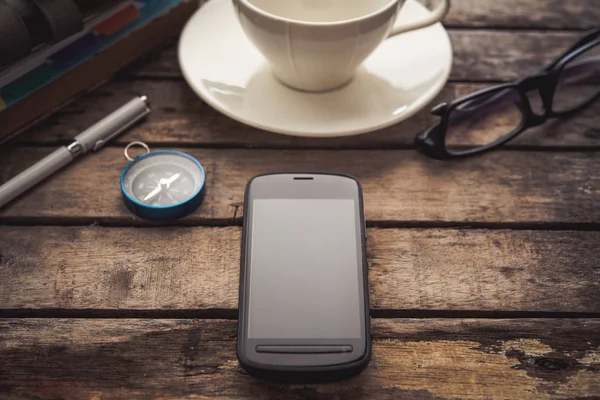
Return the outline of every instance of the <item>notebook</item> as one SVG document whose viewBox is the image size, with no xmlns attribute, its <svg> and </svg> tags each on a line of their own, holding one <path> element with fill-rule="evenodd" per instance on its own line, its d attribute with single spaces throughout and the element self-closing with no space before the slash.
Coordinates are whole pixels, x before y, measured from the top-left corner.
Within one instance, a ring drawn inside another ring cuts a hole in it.
<svg viewBox="0 0 600 400">
<path fill-rule="evenodd" d="M 162 42 L 177 35 L 181 30 L 187 20 L 198 7 L 198 0 L 128 0 L 115 2 L 86 17 L 81 28 L 75 33 L 55 43 L 40 47 L 24 58 L 0 70 L 0 143 L 22 131 L 65 104 L 76 95 L 105 81 L 116 71 L 143 55 Z"/>
</svg>

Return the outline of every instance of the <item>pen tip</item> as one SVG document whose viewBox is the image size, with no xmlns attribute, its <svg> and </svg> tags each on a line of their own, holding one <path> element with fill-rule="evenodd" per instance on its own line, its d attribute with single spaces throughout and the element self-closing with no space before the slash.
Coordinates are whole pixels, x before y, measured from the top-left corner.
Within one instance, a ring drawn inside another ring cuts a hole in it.
<svg viewBox="0 0 600 400">
<path fill-rule="evenodd" d="M 150 103 L 149 100 L 147 96 L 143 95 L 144 96 L 140 96 L 140 100 L 145 104 L 149 111 L 150 107 Z"/>
</svg>

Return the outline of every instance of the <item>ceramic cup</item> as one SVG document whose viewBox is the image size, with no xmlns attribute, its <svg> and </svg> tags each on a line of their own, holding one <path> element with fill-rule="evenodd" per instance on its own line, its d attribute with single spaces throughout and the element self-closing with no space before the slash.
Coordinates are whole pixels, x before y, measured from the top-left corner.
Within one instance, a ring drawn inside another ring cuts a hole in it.
<svg viewBox="0 0 600 400">
<path fill-rule="evenodd" d="M 251 41 L 263 54 L 268 61 L 276 78 L 286 85 L 295 89 L 306 91 L 328 91 L 342 86 L 350 81 L 361 64 L 386 38 L 434 24 L 442 20 L 449 10 L 451 0 L 442 0 L 436 9 L 425 19 L 405 25 L 394 27 L 397 15 L 406 0 L 233 0 L 243 29 Z M 399 53 L 399 57 L 411 57 Z"/>
</svg>

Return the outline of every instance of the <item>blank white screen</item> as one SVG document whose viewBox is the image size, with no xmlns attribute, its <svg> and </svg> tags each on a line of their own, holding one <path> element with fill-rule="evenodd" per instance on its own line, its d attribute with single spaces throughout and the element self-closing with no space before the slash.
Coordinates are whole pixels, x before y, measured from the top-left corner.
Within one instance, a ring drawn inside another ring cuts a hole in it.
<svg viewBox="0 0 600 400">
<path fill-rule="evenodd" d="M 355 339 L 361 337 L 360 310 L 359 259 L 356 221 L 355 201 L 350 199 L 258 199 L 253 201 L 250 261 L 250 284 L 248 337 L 252 339 Z"/>
</svg>

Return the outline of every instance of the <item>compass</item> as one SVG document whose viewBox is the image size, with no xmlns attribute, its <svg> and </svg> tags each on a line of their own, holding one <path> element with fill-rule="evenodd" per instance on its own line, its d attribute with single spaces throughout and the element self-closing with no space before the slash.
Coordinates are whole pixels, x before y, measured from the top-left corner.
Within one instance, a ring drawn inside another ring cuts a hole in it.
<svg viewBox="0 0 600 400">
<path fill-rule="evenodd" d="M 130 211 L 143 218 L 153 220 L 171 220 L 183 217 L 195 211 L 201 203 L 204 197 L 205 187 L 205 171 L 201 164 L 194 158 L 188 154 L 172 150 L 164 150 L 149 152 L 134 159 L 130 158 L 127 152 L 130 146 L 134 144 L 142 145 L 148 152 L 149 148 L 145 144 L 133 142 L 125 150 L 125 154 L 128 159 L 132 160 L 122 172 L 120 184 L 125 204 Z"/>
</svg>

